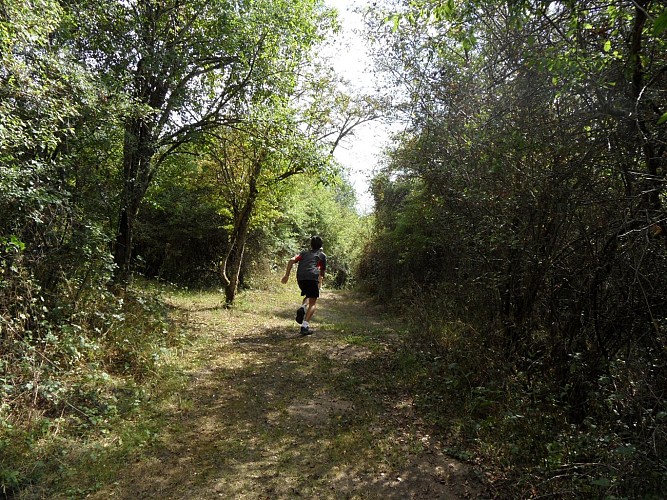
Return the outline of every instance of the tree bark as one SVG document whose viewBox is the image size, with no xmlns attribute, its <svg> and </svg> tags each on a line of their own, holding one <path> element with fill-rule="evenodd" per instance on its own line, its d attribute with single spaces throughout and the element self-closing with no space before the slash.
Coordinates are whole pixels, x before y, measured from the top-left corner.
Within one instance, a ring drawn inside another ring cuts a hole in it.
<svg viewBox="0 0 667 500">
<path fill-rule="evenodd" d="M 249 181 L 249 186 L 248 195 L 244 204 L 235 223 L 234 229 L 227 254 L 221 266 L 222 279 L 225 284 L 225 293 L 226 303 L 230 306 L 233 302 L 237 292 L 240 272 L 243 262 L 244 252 L 249 230 L 250 223 L 258 193 L 257 182 L 261 172 L 266 153 L 262 153 L 254 162 L 253 167 Z"/>
<path fill-rule="evenodd" d="M 124 183 L 121 198 L 119 213 L 119 220 L 114 249 L 114 263 L 116 267 L 113 281 L 117 284 L 123 284 L 129 281 L 131 274 L 131 264 L 134 229 L 140 205 L 152 177 L 151 162 L 154 153 L 151 143 L 149 127 L 143 120 L 139 119 L 129 120 L 126 125 L 123 158 L 124 169 L 123 173 Z"/>
</svg>

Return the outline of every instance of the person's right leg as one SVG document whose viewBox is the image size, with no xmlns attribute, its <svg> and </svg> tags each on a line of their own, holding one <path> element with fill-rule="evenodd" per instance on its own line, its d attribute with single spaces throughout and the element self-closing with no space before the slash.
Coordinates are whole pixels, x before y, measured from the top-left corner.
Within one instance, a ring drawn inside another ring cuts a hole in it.
<svg viewBox="0 0 667 500">
<path fill-rule="evenodd" d="M 315 312 L 317 305 L 317 297 L 308 297 L 308 306 L 305 318 L 302 323 L 301 334 L 306 335 L 313 333 L 313 332 L 309 327 L 309 323 Z"/>
<path fill-rule="evenodd" d="M 314 314 L 317 307 L 317 297 L 309 297 L 308 300 L 307 298 L 308 302 L 307 312 L 305 317 L 305 321 L 309 322 Z"/>
</svg>

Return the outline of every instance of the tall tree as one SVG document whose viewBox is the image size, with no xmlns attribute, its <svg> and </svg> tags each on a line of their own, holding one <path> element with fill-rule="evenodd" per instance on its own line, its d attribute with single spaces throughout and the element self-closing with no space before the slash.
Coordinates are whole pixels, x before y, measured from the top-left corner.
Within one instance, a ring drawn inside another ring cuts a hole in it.
<svg viewBox="0 0 667 500">
<path fill-rule="evenodd" d="M 84 70 L 67 51 L 62 51 L 52 41 L 64 13 L 58 3 L 45 0 L 38 11 L 24 2 L 4 1 L 0 7 L 0 211 L 0 260 L 6 260 L 8 270 L 26 267 L 26 274 L 37 280 L 43 292 L 57 287 L 63 267 L 72 268 L 86 260 L 71 242 L 73 233 L 80 229 L 83 233 L 97 224 L 83 220 L 76 205 L 80 202 L 77 169 L 82 169 L 84 159 L 72 160 L 71 146 L 79 136 L 87 135 L 96 125 L 102 109 L 100 91 L 91 73 Z M 62 259 L 63 249 L 67 247 L 77 255 L 74 259 Z M 21 262 L 20 266 L 12 265 L 14 258 Z M 9 252 L 4 256 L 5 244 Z M 21 301 L 14 300 L 17 307 Z"/>
<path fill-rule="evenodd" d="M 529 342 L 536 323 L 547 317 L 549 326 L 583 342 L 592 334 L 597 357 L 605 358 L 630 339 L 616 327 L 618 317 L 599 300 L 619 285 L 608 284 L 627 257 L 617 253 L 626 237 L 644 235 L 652 226 L 655 234 L 664 234 L 664 197 L 665 131 L 660 95 L 664 90 L 664 11 L 658 2 L 554 2 L 548 7 L 530 2 L 432 2 L 428 0 L 408 3 L 391 29 L 395 59 L 382 59 L 404 85 L 413 133 L 406 140 L 395 164 L 397 171 L 419 181 L 424 197 L 442 209 L 443 226 L 460 220 L 459 230 L 445 233 L 448 238 L 458 233 L 470 250 L 458 253 L 476 273 L 488 273 L 485 282 L 495 287 L 497 312 L 505 324 L 509 344 L 515 346 L 518 339 Z M 465 233 L 468 227 L 487 227 L 487 238 Z M 570 260 L 567 248 L 579 248 L 578 259 Z M 595 272 L 583 272 L 580 263 L 587 262 Z M 569 276 L 573 273 L 582 280 L 576 285 Z M 596 244 L 589 244 L 593 227 Z"/>
<path fill-rule="evenodd" d="M 302 56 L 330 25 L 330 14 L 319 0 L 282 1 L 210 0 L 136 0 L 106 4 L 88 0 L 67 2 L 73 22 L 63 39 L 77 48 L 82 60 L 102 74 L 111 92 L 118 92 L 128 96 L 132 106 L 125 116 L 123 155 L 123 188 L 120 196 L 118 228 L 114 251 L 119 279 L 124 280 L 129 276 L 134 226 L 141 202 L 157 170 L 167 157 L 208 130 L 239 123 L 252 105 L 272 95 L 276 88 L 289 83 L 296 75 Z"/>
<path fill-rule="evenodd" d="M 356 127 L 379 116 L 380 101 L 367 96 L 352 96 L 346 93 L 332 73 L 318 64 L 313 64 L 305 53 L 301 65 L 302 71 L 287 85 L 275 90 L 275 96 L 263 104 L 257 103 L 245 123 L 233 128 L 221 129 L 219 134 L 209 134 L 212 139 L 208 154 L 219 174 L 220 188 L 229 202 L 233 222 L 227 252 L 222 260 L 220 270 L 225 287 L 227 303 L 233 302 L 236 293 L 251 221 L 258 216 L 256 208 L 258 202 L 265 201 L 277 190 L 280 183 L 293 176 L 303 174 L 311 177 L 313 184 L 331 179 L 334 173 L 333 152 L 346 137 L 354 133 Z"/>
<path fill-rule="evenodd" d="M 314 114 L 308 111 L 303 113 L 289 107 L 281 107 L 275 104 L 254 115 L 254 120 L 243 127 L 223 130 L 221 134 L 215 137 L 209 149 L 209 157 L 216 171 L 221 191 L 228 202 L 233 223 L 229 233 L 230 237 L 227 251 L 221 263 L 220 269 L 225 288 L 227 302 L 232 303 L 235 297 L 247 239 L 251 223 L 258 215 L 256 209 L 258 202 L 267 201 L 279 188 L 279 184 L 296 175 L 309 176 L 311 185 L 330 180 L 335 172 L 332 153 L 342 139 L 353 131 L 355 126 L 375 117 L 375 110 L 364 105 L 352 106 L 350 99 L 341 99 L 340 93 L 333 92 L 337 101 L 328 107 L 323 99 L 314 99 L 327 111 Z"/>
<path fill-rule="evenodd" d="M 391 168 L 375 181 L 383 247 L 374 250 L 388 272 L 377 275 L 383 290 L 392 290 L 392 279 L 410 274 L 417 283 L 440 287 L 436 293 L 483 327 L 495 351 L 504 353 L 501 366 L 512 365 L 528 382 L 553 383 L 553 395 L 566 411 L 556 432 L 568 433 L 567 425 L 606 424 L 620 434 L 636 424 L 646 408 L 665 408 L 664 387 L 667 371 L 658 353 L 664 344 L 667 307 L 664 294 L 666 262 L 664 231 L 667 158 L 667 129 L 663 95 L 667 89 L 664 3 L 655 1 L 515 2 L 402 1 L 391 26 L 373 31 L 387 36 L 381 57 L 390 74 L 401 81 L 411 128 L 393 155 Z M 639 433 L 630 438 L 656 474 L 659 457 L 665 451 L 664 426 L 657 418 L 645 427 L 661 437 L 659 446 L 645 447 Z M 617 494 L 631 483 L 642 488 L 644 477 L 620 471 Z M 629 396 L 610 411 L 600 403 L 600 394 Z M 642 394 L 653 394 L 649 404 Z"/>
</svg>

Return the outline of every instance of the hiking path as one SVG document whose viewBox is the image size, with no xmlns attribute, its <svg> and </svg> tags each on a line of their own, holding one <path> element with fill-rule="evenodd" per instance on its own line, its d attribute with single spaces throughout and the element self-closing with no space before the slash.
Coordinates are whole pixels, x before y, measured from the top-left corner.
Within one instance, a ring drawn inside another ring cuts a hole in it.
<svg viewBox="0 0 667 500">
<path fill-rule="evenodd" d="M 172 316 L 193 340 L 180 353 L 187 361 L 182 386 L 162 408 L 164 425 L 142 452 L 131 458 L 114 481 L 88 498 L 135 498 L 187 499 L 207 498 L 430 499 L 488 498 L 479 475 L 471 466 L 448 457 L 414 407 L 411 397 L 392 385 L 397 369 L 393 354 L 405 331 L 401 323 L 374 303 L 351 291 L 324 291 L 312 323 L 316 330 L 315 335 L 300 337 L 294 315 L 299 298 L 292 284 L 267 291 L 243 293 L 234 308 L 226 309 L 216 294 L 174 294 L 168 297 Z"/>
</svg>

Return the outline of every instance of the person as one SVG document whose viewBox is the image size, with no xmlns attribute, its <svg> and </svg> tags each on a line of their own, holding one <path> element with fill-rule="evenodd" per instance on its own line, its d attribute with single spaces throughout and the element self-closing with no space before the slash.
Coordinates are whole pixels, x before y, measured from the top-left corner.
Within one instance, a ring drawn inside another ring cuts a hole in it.
<svg viewBox="0 0 667 500">
<path fill-rule="evenodd" d="M 320 295 L 320 291 L 326 271 L 326 256 L 322 249 L 322 238 L 319 236 L 313 236 L 310 240 L 311 249 L 303 251 L 289 260 L 287 266 L 285 273 L 281 281 L 284 285 L 288 282 L 293 265 L 298 262 L 297 273 L 297 282 L 304 298 L 301 306 L 297 309 L 296 316 L 297 323 L 301 324 L 300 333 L 303 335 L 311 335 L 313 331 L 310 327 L 310 322 L 314 314 L 317 307 L 317 300 Z"/>
</svg>

